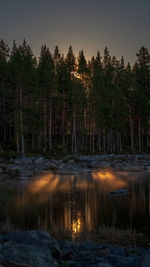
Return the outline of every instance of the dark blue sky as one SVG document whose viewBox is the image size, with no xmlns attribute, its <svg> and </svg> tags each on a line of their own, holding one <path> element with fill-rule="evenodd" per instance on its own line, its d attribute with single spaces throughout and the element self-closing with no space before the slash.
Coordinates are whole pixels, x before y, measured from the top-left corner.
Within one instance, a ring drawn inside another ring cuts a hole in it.
<svg viewBox="0 0 150 267">
<path fill-rule="evenodd" d="M 115 55 L 119 59 L 123 54 L 126 62 L 130 61 L 132 64 L 136 57 L 136 54 L 142 45 L 146 46 L 150 50 L 150 0 L 67 0 L 2 0 L 0 8 L 0 38 L 2 38 L 11 46 L 14 39 L 19 43 L 25 38 L 29 41 L 36 56 L 39 56 L 40 49 L 42 44 L 46 43 L 52 52 L 56 44 L 58 45 L 62 53 L 66 53 L 70 44 L 72 44 L 75 54 L 78 55 L 79 50 L 83 48 L 87 58 L 91 58 L 92 55 L 95 55 L 97 50 L 99 49 L 102 55 L 105 46 L 107 46 L 110 51 L 111 55 Z"/>
</svg>

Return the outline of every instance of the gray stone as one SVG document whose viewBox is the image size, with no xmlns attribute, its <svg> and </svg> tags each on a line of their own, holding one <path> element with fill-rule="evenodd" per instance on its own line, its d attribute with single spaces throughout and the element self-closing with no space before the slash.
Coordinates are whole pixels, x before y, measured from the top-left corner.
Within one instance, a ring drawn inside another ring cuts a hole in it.
<svg viewBox="0 0 150 267">
<path fill-rule="evenodd" d="M 17 262 L 19 264 L 27 264 L 30 266 L 36 267 L 53 266 L 58 266 L 54 259 L 52 259 L 49 249 L 37 247 L 25 244 L 13 244 L 11 243 L 9 247 L 8 245 L 6 246 L 4 245 L 0 252 L 2 256 L 1 259 L 1 261 L 3 264 L 11 263 L 11 262 L 17 266 Z"/>
<path fill-rule="evenodd" d="M 80 248 L 82 248 L 82 249 L 87 251 L 90 250 L 95 250 L 99 248 L 99 246 L 95 244 L 96 243 L 91 240 L 87 240 L 84 242 L 82 242 Z"/>
<path fill-rule="evenodd" d="M 124 247 L 114 246 L 112 247 L 111 248 L 111 252 L 114 254 L 122 256 L 126 256 L 126 252 Z"/>
<path fill-rule="evenodd" d="M 108 263 L 98 263 L 94 266 L 97 267 L 112 267 L 114 266 Z"/>
<path fill-rule="evenodd" d="M 14 165 L 9 165 L 5 172 L 9 175 L 12 176 L 19 176 L 21 172 L 21 170 L 18 166 Z"/>
<path fill-rule="evenodd" d="M 0 234 L 0 242 L 4 242 L 3 241 L 4 238 L 2 237 L 4 236 Z"/>
<path fill-rule="evenodd" d="M 125 195 L 129 193 L 128 189 L 119 189 L 121 190 L 116 190 L 109 193 L 112 195 Z"/>
<path fill-rule="evenodd" d="M 119 262 L 123 263 L 123 262 L 127 264 L 133 264 L 135 262 L 136 258 L 135 257 L 130 255 L 131 256 L 126 257 L 123 259 L 119 260 Z"/>
<path fill-rule="evenodd" d="M 20 176 L 31 177 L 33 176 L 36 170 L 37 169 L 33 170 L 32 170 L 28 168 L 29 169 L 21 169 L 20 172 Z"/>
<path fill-rule="evenodd" d="M 141 267 L 149 267 L 150 265 L 150 249 L 148 249 L 144 254 L 142 257 L 141 261 L 139 265 Z"/>
<path fill-rule="evenodd" d="M 43 157 L 36 157 L 32 159 L 32 162 L 35 164 L 42 164 L 45 160 L 45 158 Z"/>
<path fill-rule="evenodd" d="M 11 232 L 4 236 L 4 240 L 7 241 L 11 241 L 18 244 L 26 244 L 34 246 L 45 247 L 50 249 L 51 248 L 58 247 L 58 243 L 53 239 L 51 237 L 47 232 L 43 231 L 29 231 L 23 232 L 18 231 L 14 232 Z"/>
<path fill-rule="evenodd" d="M 74 160 L 72 159 L 71 159 L 67 162 L 70 164 L 74 164 Z"/>
</svg>

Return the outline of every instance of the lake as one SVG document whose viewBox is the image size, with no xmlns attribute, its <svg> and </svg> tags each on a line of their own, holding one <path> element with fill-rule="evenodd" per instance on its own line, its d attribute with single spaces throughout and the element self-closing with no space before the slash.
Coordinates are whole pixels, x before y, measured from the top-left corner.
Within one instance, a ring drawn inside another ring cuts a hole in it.
<svg viewBox="0 0 150 267">
<path fill-rule="evenodd" d="M 109 171 L 94 171 L 90 174 L 84 175 L 60 175 L 44 172 L 31 181 L 14 182 L 10 182 L 6 184 L 1 183 L 0 188 L 0 221 L 4 224 L 11 224 L 16 229 L 26 230 L 35 229 L 42 229 L 48 231 L 57 238 L 62 238 L 67 237 L 73 240 L 80 238 L 84 239 L 88 236 L 92 237 L 102 229 L 112 228 L 124 230 L 128 230 L 150 234 L 150 172 L 139 172 Z M 111 195 L 110 192 L 121 189 L 127 189 L 130 193 L 123 195 Z"/>
</svg>

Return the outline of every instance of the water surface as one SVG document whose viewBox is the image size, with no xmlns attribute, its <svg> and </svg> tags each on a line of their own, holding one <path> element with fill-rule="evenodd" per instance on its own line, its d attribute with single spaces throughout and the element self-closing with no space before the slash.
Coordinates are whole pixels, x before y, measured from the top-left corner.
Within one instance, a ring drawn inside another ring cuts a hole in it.
<svg viewBox="0 0 150 267">
<path fill-rule="evenodd" d="M 85 175 L 60 175 L 48 173 L 43 173 L 30 182 L 24 183 L 14 183 L 0 186 L 0 210 L 1 208 L 0 219 L 1 222 L 9 221 L 16 229 L 26 230 L 31 229 L 43 229 L 48 231 L 53 234 L 58 238 L 67 236 L 73 239 L 75 239 L 81 236 L 86 238 L 89 233 L 93 234 L 100 231 L 104 227 L 112 227 L 118 229 L 130 229 L 139 232 L 143 232 L 150 233 L 150 173 L 146 172 L 142 173 L 128 172 L 101 171 L 97 172 L 96 171 L 91 174 Z M 115 196 L 111 195 L 110 192 L 119 189 L 128 189 L 129 194 L 125 195 Z"/>
</svg>

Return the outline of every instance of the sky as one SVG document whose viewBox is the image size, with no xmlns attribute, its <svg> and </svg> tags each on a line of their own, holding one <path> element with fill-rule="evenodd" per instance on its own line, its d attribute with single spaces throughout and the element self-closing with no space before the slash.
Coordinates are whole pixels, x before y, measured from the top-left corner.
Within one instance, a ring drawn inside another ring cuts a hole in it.
<svg viewBox="0 0 150 267">
<path fill-rule="evenodd" d="M 105 46 L 107 46 L 111 55 L 119 59 L 124 56 L 126 62 L 133 64 L 136 59 L 136 54 L 143 45 L 150 51 L 150 0 L 1 0 L 0 11 L 0 38 L 3 38 L 7 44 L 11 47 L 14 39 L 19 45 L 24 37 L 30 44 L 35 56 L 39 57 L 40 51 L 42 44 L 46 44 L 50 49 L 53 54 L 54 46 L 58 45 L 61 53 L 66 54 L 68 50 L 69 45 L 72 45 L 75 55 L 78 56 L 79 50 L 83 49 L 85 53 L 86 58 L 90 59 L 99 49 L 102 56 Z"/>
</svg>

